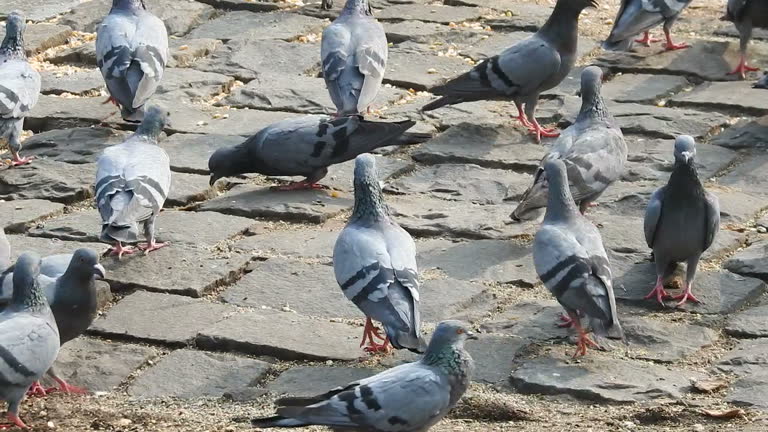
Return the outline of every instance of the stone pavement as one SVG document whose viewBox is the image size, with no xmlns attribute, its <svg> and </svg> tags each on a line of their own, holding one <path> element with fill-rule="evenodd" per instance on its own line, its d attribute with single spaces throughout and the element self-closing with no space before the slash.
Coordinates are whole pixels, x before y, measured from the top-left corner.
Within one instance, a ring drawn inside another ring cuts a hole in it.
<svg viewBox="0 0 768 432">
<path fill-rule="evenodd" d="M 483 336 L 468 346 L 478 363 L 477 382 L 496 392 L 570 397 L 587 402 L 729 404 L 768 411 L 768 302 L 764 296 L 768 274 L 768 93 L 724 75 L 736 60 L 738 42 L 726 29 L 683 17 L 681 25 L 700 26 L 689 50 L 661 53 L 658 46 L 627 55 L 602 54 L 595 39 L 582 38 L 580 65 L 596 63 L 611 72 L 603 93 L 628 138 L 629 161 L 623 180 L 609 188 L 589 217 L 599 226 L 612 259 L 619 307 L 630 345 L 571 361 L 568 333 L 553 326 L 560 308 L 536 279 L 530 254 L 536 223 L 512 224 L 509 217 L 545 150 L 510 121 L 511 103 L 475 102 L 421 114 L 418 109 L 431 99 L 419 91 L 466 70 L 477 61 L 534 32 L 550 12 L 549 5 L 515 0 L 378 0 L 373 3 L 392 43 L 387 73 L 375 115 L 387 120 L 415 118 L 418 130 L 435 132 L 435 139 L 410 149 L 387 149 L 378 156 L 389 203 L 401 225 L 416 237 L 423 279 L 422 308 L 427 327 L 451 316 L 471 321 Z M 136 398 L 225 396 L 239 401 L 282 394 L 309 395 L 414 357 L 402 353 L 377 361 L 360 362 L 361 315 L 336 286 L 331 265 L 332 246 L 352 206 L 351 162 L 330 168 L 325 191 L 273 192 L 268 188 L 287 179 L 250 176 L 229 179 L 216 190 L 208 188 L 207 159 L 216 148 L 235 144 L 272 122 L 302 114 L 331 112 L 332 106 L 319 74 L 319 33 L 343 4 L 328 13 L 296 1 L 240 0 L 148 0 L 149 8 L 164 19 L 172 38 L 172 63 L 155 100 L 171 110 L 171 124 L 161 144 L 169 153 L 174 176 L 171 196 L 157 223 L 158 238 L 173 244 L 150 255 L 104 260 L 113 297 L 104 296 L 104 311 L 85 337 L 70 343 L 61 351 L 59 370 L 74 383 L 100 391 L 119 391 Z M 39 157 L 29 166 L 0 171 L 0 223 L 8 233 L 15 256 L 28 249 L 47 255 L 86 246 L 100 250 L 98 216 L 92 205 L 94 164 L 103 147 L 122 141 L 133 126 L 121 123 L 104 101 L 104 87 L 95 66 L 93 32 L 111 0 L 59 1 L 28 0 L 14 4 L 30 13 L 28 47 L 43 74 L 43 95 L 25 125 L 35 134 L 24 143 L 24 154 Z M 723 230 L 702 264 L 694 291 L 706 303 L 673 310 L 642 299 L 656 278 L 642 234 L 642 213 L 650 192 L 665 183 L 672 166 L 672 137 L 684 133 L 698 137 L 698 171 L 722 202 Z M 540 102 L 540 119 L 566 127 L 578 113 L 578 70 Z M 693 383 L 721 377 L 729 386 L 700 401 Z M 768 66 L 768 42 L 759 39 L 749 49 L 755 65 Z"/>
</svg>

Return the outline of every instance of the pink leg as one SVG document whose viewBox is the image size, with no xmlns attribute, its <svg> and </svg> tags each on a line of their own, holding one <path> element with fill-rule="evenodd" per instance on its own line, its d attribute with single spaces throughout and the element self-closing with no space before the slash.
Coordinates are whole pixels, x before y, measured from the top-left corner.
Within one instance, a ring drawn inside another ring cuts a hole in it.
<svg viewBox="0 0 768 432">
<path fill-rule="evenodd" d="M 69 384 L 64 380 L 55 376 L 54 379 L 59 385 L 59 388 L 51 388 L 46 391 L 60 391 L 66 394 L 87 394 L 90 392 L 86 389 L 82 388 Z"/>
<path fill-rule="evenodd" d="M 668 51 L 683 49 L 691 47 L 688 43 L 682 42 L 679 44 L 674 44 L 671 37 L 669 30 L 665 29 L 664 29 L 666 40 L 665 49 Z"/>
<path fill-rule="evenodd" d="M 650 299 L 655 297 L 658 302 L 664 307 L 663 299 L 671 297 L 664 289 L 663 284 L 663 279 L 660 275 L 657 279 L 656 284 L 653 290 L 649 294 L 644 297 L 644 299 Z"/>
<path fill-rule="evenodd" d="M 303 180 L 298 182 L 294 182 L 287 185 L 277 186 L 272 187 L 272 190 L 281 191 L 301 190 L 314 189 L 316 190 L 323 189 L 323 186 L 316 183 L 311 183 L 306 180 Z"/>
<path fill-rule="evenodd" d="M 118 102 L 115 98 L 110 95 L 102 104 L 108 104 L 110 103 L 118 107 L 120 106 Z"/>
<path fill-rule="evenodd" d="M 702 302 L 696 298 L 691 292 L 692 288 L 692 284 L 686 283 L 684 287 L 684 290 L 682 294 L 677 296 L 673 297 L 674 300 L 681 300 L 676 305 L 677 308 L 685 304 L 689 299 L 697 304 Z"/>
<path fill-rule="evenodd" d="M 389 350 L 389 343 L 388 338 L 382 336 L 379 330 L 375 326 L 370 318 L 367 318 L 364 330 L 364 334 L 360 346 L 363 347 L 368 341 L 368 345 L 363 349 L 369 353 L 386 352 Z M 384 341 L 382 344 L 376 343 L 374 337 Z"/>
<path fill-rule="evenodd" d="M 13 427 L 17 427 L 23 429 L 30 429 L 18 416 L 10 412 L 6 414 L 8 418 L 13 424 L 0 424 L 0 429 L 8 429 Z"/>
<path fill-rule="evenodd" d="M 135 249 L 129 246 L 124 246 L 118 241 L 115 246 L 107 250 L 106 254 L 113 255 L 111 256 L 117 255 L 120 260 L 123 255 L 130 255 L 135 253 Z"/>
<path fill-rule="evenodd" d="M 650 37 L 650 32 L 646 31 L 644 34 L 643 38 L 635 40 L 635 42 L 645 45 L 646 47 L 650 47 L 651 42 L 652 43 L 659 42 L 659 39 Z"/>
<path fill-rule="evenodd" d="M 561 313 L 559 316 L 557 321 L 559 321 L 556 325 L 557 327 L 562 328 L 569 328 L 574 326 L 574 321 L 570 316 L 565 313 Z"/>
<path fill-rule="evenodd" d="M 750 67 L 747 65 L 747 61 L 746 57 L 742 55 L 738 64 L 736 68 L 732 71 L 727 74 L 732 75 L 739 75 L 742 79 L 746 79 L 746 72 L 757 71 L 760 69 L 758 68 Z"/>
<path fill-rule="evenodd" d="M 21 157 L 16 153 L 12 153 L 11 167 L 12 166 L 19 166 L 31 163 L 32 160 L 35 159 L 35 156 Z"/>
<path fill-rule="evenodd" d="M 532 126 L 530 122 L 525 115 L 521 104 L 515 102 L 515 105 L 518 111 L 518 116 L 514 118 L 518 120 L 526 127 L 529 128 Z"/>
<path fill-rule="evenodd" d="M 582 328 L 580 324 L 577 316 L 570 316 L 578 333 L 577 345 L 577 349 L 573 356 L 575 358 L 586 355 L 587 351 L 587 347 L 599 348 L 599 345 L 590 339 L 590 338 L 586 331 Z"/>
<path fill-rule="evenodd" d="M 151 252 L 162 248 L 170 245 L 170 242 L 157 242 L 153 239 L 148 243 L 139 244 L 138 249 L 142 250 L 145 255 Z"/>
<path fill-rule="evenodd" d="M 531 121 L 531 125 L 528 130 L 535 135 L 537 144 L 541 142 L 541 137 L 556 137 L 560 136 L 559 132 L 555 132 L 556 129 L 546 129 L 541 127 L 537 120 L 534 117 Z"/>
<path fill-rule="evenodd" d="M 32 386 L 28 389 L 27 393 L 27 397 L 44 397 L 48 394 L 47 393 L 46 389 L 41 386 L 38 380 L 32 384 Z"/>
</svg>

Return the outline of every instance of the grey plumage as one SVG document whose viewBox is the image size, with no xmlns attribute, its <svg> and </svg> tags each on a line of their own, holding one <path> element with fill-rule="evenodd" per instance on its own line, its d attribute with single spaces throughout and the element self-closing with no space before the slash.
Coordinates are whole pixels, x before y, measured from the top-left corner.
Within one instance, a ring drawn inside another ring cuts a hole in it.
<svg viewBox="0 0 768 432">
<path fill-rule="evenodd" d="M 748 45 L 752 37 L 752 32 L 755 27 L 762 28 L 768 28 L 768 2 L 761 0 L 728 0 L 726 14 L 722 19 L 733 22 L 740 34 L 740 52 L 741 56 L 740 61 L 735 70 L 729 74 L 737 74 L 744 80 L 746 76 L 746 72 L 759 70 L 760 69 L 747 66 L 747 51 Z"/>
<path fill-rule="evenodd" d="M 329 166 L 350 160 L 359 155 L 381 147 L 403 144 L 397 141 L 416 122 L 406 121 L 392 123 L 367 121 L 358 116 L 341 117 L 334 119 L 327 116 L 309 115 L 277 122 L 267 127 L 237 146 L 219 149 L 209 158 L 210 185 L 220 178 L 248 173 L 257 173 L 276 176 L 305 176 L 306 180 L 295 184 L 299 187 L 313 186 L 326 175 Z M 423 137 L 417 136 L 415 142 L 423 142 Z"/>
<path fill-rule="evenodd" d="M 321 3 L 321 9 L 328 10 L 330 10 L 333 6 L 333 0 L 322 0 Z"/>
<path fill-rule="evenodd" d="M 423 352 L 425 344 L 420 334 L 419 285 L 415 244 L 410 235 L 398 225 L 390 215 L 384 200 L 375 165 L 375 160 L 371 155 L 363 154 L 356 158 L 354 176 L 355 204 L 352 216 L 336 241 L 333 257 L 335 277 L 346 297 L 358 306 L 368 319 L 363 344 L 370 335 L 371 319 L 381 322 L 389 340 L 395 348 L 406 348 L 415 352 Z M 371 337 L 371 345 L 375 345 Z"/>
<path fill-rule="evenodd" d="M 140 122 L 144 114 L 144 106 L 153 95 L 161 81 L 169 55 L 167 31 L 163 22 L 147 10 L 143 0 L 113 0 L 110 12 L 97 29 L 96 48 L 97 64 L 105 81 L 112 100 L 121 108 L 121 115 L 125 121 Z"/>
<path fill-rule="evenodd" d="M 571 195 L 582 212 L 603 193 L 605 189 L 622 175 L 627 156 L 627 146 L 621 131 L 606 107 L 600 92 L 602 83 L 602 71 L 596 65 L 584 69 L 581 78 L 581 88 L 582 106 L 574 124 L 564 130 L 549 152 L 543 159 L 534 176 L 534 183 L 524 194 L 511 216 L 515 220 L 528 219 L 539 209 L 547 206 L 547 186 L 544 165 L 549 161 L 556 159 L 562 160 L 566 167 Z"/>
<path fill-rule="evenodd" d="M 367 0 L 348 0 L 337 19 L 323 31 L 321 54 L 323 74 L 329 93 L 339 115 L 351 115 L 363 113 L 370 107 L 379 91 L 385 73 L 388 51 L 386 35 L 382 26 L 373 16 Z"/>
<path fill-rule="evenodd" d="M 10 244 L 3 230 L 0 226 L 0 271 L 2 271 L 9 267 L 11 263 L 10 254 Z"/>
<path fill-rule="evenodd" d="M 336 431 L 399 432 L 425 432 L 442 419 L 458 402 L 468 387 L 474 368 L 473 360 L 464 348 L 465 339 L 477 339 L 464 324 L 458 321 L 444 321 L 438 325 L 423 358 L 418 361 L 398 366 L 368 378 L 334 389 L 327 393 L 309 398 L 283 398 L 275 402 L 278 407 L 276 416 L 251 420 L 253 425 L 260 428 L 283 427 L 297 427 L 309 425 L 325 425 Z"/>
<path fill-rule="evenodd" d="M 593 332 L 599 336 L 623 339 L 623 333 L 618 318 L 613 290 L 610 264 L 599 231 L 592 223 L 579 213 L 569 190 L 566 167 L 562 160 L 554 159 L 543 165 L 549 186 L 548 203 L 543 223 L 535 235 L 533 247 L 533 259 L 537 274 L 544 284 L 568 313 L 579 333 L 579 348 L 575 355 L 585 355 L 587 345 L 593 344 L 581 327 L 580 316 L 586 316 Z"/>
<path fill-rule="evenodd" d="M 41 76 L 28 62 L 24 48 L 24 33 L 26 26 L 23 16 L 17 12 L 11 12 L 6 21 L 6 33 L 0 48 L 0 144 L 6 142 L 13 156 L 12 165 L 21 165 L 29 162 L 32 158 L 23 158 L 19 156 L 24 119 L 36 104 L 38 100 L 41 88 Z"/>
<path fill-rule="evenodd" d="M 97 163 L 96 184 L 96 204 L 102 219 L 102 228 L 101 239 L 106 242 L 117 242 L 119 250 L 121 242 L 138 242 L 138 224 L 143 222 L 145 236 L 149 243 L 148 247 L 150 251 L 154 242 L 154 223 L 168 195 L 171 183 L 171 175 L 169 158 L 166 152 L 157 145 L 157 140 L 163 129 L 168 114 L 157 107 L 150 107 L 136 132 L 123 143 L 106 148 Z"/>
<path fill-rule="evenodd" d="M 626 51 L 632 47 L 635 38 L 638 34 L 649 31 L 658 25 L 663 23 L 665 33 L 668 37 L 668 42 L 671 42 L 671 28 L 683 10 L 690 4 L 692 0 L 622 0 L 621 5 L 610 34 L 603 44 L 603 48 L 607 50 Z"/>
<path fill-rule="evenodd" d="M 764 72 L 763 76 L 753 85 L 753 88 L 768 89 L 768 72 Z"/>
<path fill-rule="evenodd" d="M 26 253 L 20 256 L 16 263 L 13 278 L 13 294 L 11 303 L 0 315 L 0 376 L 4 377 L 0 385 L 0 398 L 8 402 L 8 418 L 19 427 L 27 428 L 18 416 L 19 405 L 29 387 L 35 382 L 53 365 L 59 350 L 59 336 L 55 320 L 37 280 L 39 273 L 40 259 L 36 254 Z"/>
<path fill-rule="evenodd" d="M 693 137 L 683 135 L 676 138 L 674 150 L 675 165 L 667 185 L 658 189 L 652 194 L 646 210 L 644 222 L 644 232 L 647 244 L 653 251 L 656 266 L 657 280 L 655 288 L 646 298 L 655 297 L 662 305 L 664 299 L 669 296 L 664 290 L 662 282 L 674 272 L 677 263 L 687 262 L 687 270 L 683 294 L 673 298 L 681 300 L 677 305 L 682 305 L 689 299 L 699 302 L 690 292 L 701 254 L 710 247 L 719 229 L 720 219 L 719 201 L 716 196 L 706 191 L 698 177 L 695 165 L 696 148 Z"/>
<path fill-rule="evenodd" d="M 551 16 L 537 33 L 477 65 L 470 71 L 441 85 L 428 90 L 440 98 L 424 106 L 423 111 L 436 109 L 446 105 L 481 100 L 513 100 L 520 114 L 519 119 L 523 120 L 523 105 L 525 117 L 538 129 L 537 134 L 538 139 L 542 131 L 534 116 L 539 94 L 557 86 L 568 74 L 575 63 L 578 40 L 578 22 L 579 16 L 584 8 L 597 5 L 596 0 L 558 0 Z"/>
</svg>

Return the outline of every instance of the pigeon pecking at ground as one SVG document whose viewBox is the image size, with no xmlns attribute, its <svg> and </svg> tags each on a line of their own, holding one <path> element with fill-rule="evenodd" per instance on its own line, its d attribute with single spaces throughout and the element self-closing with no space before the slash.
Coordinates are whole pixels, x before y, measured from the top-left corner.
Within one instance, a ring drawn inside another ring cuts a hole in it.
<svg viewBox="0 0 768 432">
<path fill-rule="evenodd" d="M 97 29 L 96 48 L 97 64 L 104 78 L 110 96 L 106 103 L 111 102 L 121 108 L 122 119 L 131 122 L 140 122 L 144 115 L 144 106 L 153 95 L 161 81 L 169 55 L 167 31 L 163 22 L 147 10 L 144 0 L 113 0 L 110 12 Z"/>
<path fill-rule="evenodd" d="M 45 372 L 51 368 L 59 352 L 59 334 L 53 314 L 37 281 L 41 259 L 36 255 L 26 252 L 17 259 L 13 279 L 13 296 L 10 304 L 0 315 L 0 377 L 0 398 L 8 402 L 7 417 L 18 427 L 28 429 L 23 421 L 18 417 L 20 404 L 30 386 L 41 378 Z"/>
<path fill-rule="evenodd" d="M 694 279 L 700 257 L 711 245 L 719 229 L 720 215 L 718 198 L 705 190 L 697 174 L 695 163 L 696 148 L 694 138 L 684 135 L 677 138 L 674 145 L 674 168 L 667 185 L 656 190 L 652 195 L 647 206 L 644 222 L 644 231 L 646 242 L 653 251 L 657 276 L 656 286 L 645 298 L 655 298 L 663 305 L 663 300 L 671 296 L 664 290 L 663 283 L 674 271 L 678 263 L 683 262 L 687 263 L 683 294 L 672 298 L 680 301 L 677 306 L 685 304 L 688 299 L 698 303 L 699 301 L 691 292 Z"/>
<path fill-rule="evenodd" d="M 19 156 L 24 119 L 29 112 L 37 103 L 41 88 L 41 75 L 28 63 L 24 47 L 24 33 L 26 25 L 23 16 L 17 12 L 11 12 L 6 21 L 6 33 L 0 48 L 0 143 L 7 142 L 12 155 L 11 166 L 28 164 L 33 158 Z"/>
<path fill-rule="evenodd" d="M 768 89 L 768 71 L 764 72 L 762 77 L 753 85 L 753 88 L 766 89 Z"/>
<path fill-rule="evenodd" d="M 374 122 L 365 120 L 359 116 L 350 116 L 333 119 L 327 116 L 309 115 L 277 122 L 267 127 L 237 146 L 219 149 L 209 158 L 210 184 L 223 177 L 232 176 L 248 173 L 257 173 L 270 176 L 305 176 L 305 180 L 274 188 L 278 190 L 316 189 L 323 188 L 316 183 L 326 176 L 329 166 L 351 160 L 359 155 L 385 146 L 416 144 L 430 138 L 429 134 L 404 134 L 416 123 L 412 121 L 391 122 Z"/>
<path fill-rule="evenodd" d="M 691 45 L 684 43 L 675 44 L 671 37 L 671 28 L 683 10 L 690 4 L 692 0 L 622 0 L 620 8 L 609 36 L 603 44 L 603 48 L 607 50 L 622 51 L 629 50 L 634 42 L 649 46 L 653 42 L 658 42 L 658 39 L 651 38 L 649 30 L 662 23 L 666 39 L 665 48 L 668 51 L 687 48 Z M 643 38 L 637 40 L 633 38 L 643 32 Z"/>
<path fill-rule="evenodd" d="M 348 0 L 338 18 L 323 31 L 321 53 L 323 75 L 332 100 L 337 109 L 336 116 L 343 116 L 363 113 L 368 110 L 379 92 L 385 72 L 388 53 L 387 40 L 383 27 L 373 16 L 368 0 Z"/>
<path fill-rule="evenodd" d="M 81 248 L 70 254 L 52 255 L 41 260 L 38 282 L 54 315 L 59 333 L 61 345 L 83 334 L 97 316 L 97 296 L 95 278 L 103 279 L 106 274 L 104 267 L 99 264 L 99 255 L 91 249 Z M 15 266 L 12 266 L 0 275 L 2 290 L 0 297 L 0 306 L 11 302 L 13 287 L 12 283 Z M 85 394 L 87 390 L 71 385 L 61 378 L 52 365 L 47 374 L 58 383 L 60 392 Z M 44 389 L 37 381 L 30 390 L 31 395 L 43 396 L 52 389 Z"/>
<path fill-rule="evenodd" d="M 602 71 L 599 67 L 591 66 L 584 69 L 581 76 L 581 88 L 582 106 L 574 124 L 565 130 L 553 145 L 550 151 L 543 159 L 534 176 L 534 183 L 524 194 L 511 216 L 514 220 L 528 219 L 539 213 L 534 211 L 547 206 L 547 184 L 543 166 L 550 160 L 559 159 L 564 162 L 567 170 L 571 195 L 580 208 L 582 213 L 602 194 L 605 189 L 622 175 L 627 156 L 627 147 L 622 132 L 609 112 L 601 95 Z"/>
<path fill-rule="evenodd" d="M 430 92 L 441 97 L 423 107 L 423 111 L 430 111 L 446 105 L 482 100 L 513 100 L 518 110 L 517 119 L 533 133 L 538 143 L 542 136 L 555 137 L 559 135 L 553 130 L 542 128 L 534 116 L 540 93 L 558 86 L 571 70 L 577 58 L 578 30 L 578 22 L 581 12 L 588 7 L 597 7 L 597 0 L 558 0 L 551 16 L 537 33 L 477 65 L 470 71 L 439 86 L 432 88 Z"/>
<path fill-rule="evenodd" d="M 330 427 L 334 431 L 406 432 L 424 432 L 437 423 L 457 404 L 469 385 L 474 368 L 474 362 L 464 347 L 466 339 L 478 339 L 463 322 L 457 321 L 443 321 L 437 326 L 423 358 L 415 362 L 401 365 L 385 371 L 371 377 L 336 388 L 324 394 L 307 398 L 283 398 L 276 401 L 278 415 L 251 420 L 253 425 L 261 428 L 284 427 L 288 428 L 312 425 L 322 425 Z"/>
<path fill-rule="evenodd" d="M 728 0 L 726 14 L 722 19 L 733 22 L 740 34 L 740 60 L 737 66 L 729 75 L 737 75 L 744 79 L 746 78 L 746 72 L 755 71 L 759 71 L 759 68 L 750 67 L 747 63 L 747 49 L 752 36 L 753 27 L 764 28 L 768 28 L 768 1 L 762 0 Z"/>
<path fill-rule="evenodd" d="M 124 254 L 130 254 L 136 252 L 130 247 L 124 247 L 122 243 L 130 243 L 138 241 L 138 224 L 143 221 L 146 244 L 139 246 L 146 254 L 169 244 L 155 242 L 154 225 L 157 216 L 161 210 L 168 195 L 171 183 L 170 161 L 166 152 L 157 145 L 157 139 L 162 132 L 167 120 L 168 113 L 157 107 L 151 107 L 147 111 L 143 121 L 135 133 L 123 143 L 106 148 L 97 162 L 96 185 L 96 204 L 102 219 L 101 240 L 116 244 L 108 251 L 120 258 Z"/>
<path fill-rule="evenodd" d="M 387 349 L 388 342 L 398 349 L 404 348 L 420 353 L 424 351 L 425 344 L 420 334 L 419 285 L 415 243 L 410 235 L 393 220 L 384 201 L 374 159 L 371 155 L 364 154 L 356 157 L 354 175 L 355 202 L 352 215 L 336 241 L 333 254 L 335 277 L 346 297 L 361 309 L 367 318 L 361 347 L 368 341 L 367 351 L 375 352 Z M 386 332 L 386 338 L 381 337 L 371 319 L 381 322 Z M 381 345 L 375 342 L 375 337 L 385 340 Z"/>
<path fill-rule="evenodd" d="M 540 279 L 566 311 L 569 317 L 567 321 L 575 327 L 578 333 L 577 348 L 574 357 L 585 355 L 588 346 L 598 347 L 581 324 L 581 316 L 587 316 L 589 326 L 596 336 L 623 339 L 624 335 L 618 320 L 610 264 L 598 229 L 578 211 L 569 189 L 565 162 L 555 158 L 543 165 L 549 186 L 548 203 L 543 223 L 535 235 L 533 246 L 533 258 L 536 271 Z"/>
</svg>

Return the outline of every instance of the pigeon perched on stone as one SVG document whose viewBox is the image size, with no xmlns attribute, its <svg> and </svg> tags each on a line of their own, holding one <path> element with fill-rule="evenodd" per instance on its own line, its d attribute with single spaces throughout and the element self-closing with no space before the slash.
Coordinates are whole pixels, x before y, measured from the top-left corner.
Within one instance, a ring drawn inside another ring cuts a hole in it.
<svg viewBox="0 0 768 432">
<path fill-rule="evenodd" d="M 342 117 L 334 119 L 327 116 L 309 115 L 277 122 L 267 127 L 237 146 L 219 149 L 209 158 L 210 184 L 223 177 L 251 173 L 256 173 L 272 176 L 305 176 L 305 180 L 276 188 L 282 190 L 321 188 L 317 183 L 326 175 L 329 166 L 351 160 L 359 155 L 382 147 L 423 142 L 426 137 L 424 134 L 403 134 L 416 123 L 407 121 L 389 123 L 368 121 L 359 116 Z M 398 138 L 413 138 L 409 141 L 401 142 Z"/>
<path fill-rule="evenodd" d="M 763 75 L 753 86 L 753 88 L 768 89 L 768 71 L 765 71 Z"/>
<path fill-rule="evenodd" d="M 266 418 L 252 419 L 253 426 L 261 428 L 283 427 L 287 428 L 311 425 L 322 425 L 330 427 L 333 431 L 404 432 L 424 432 L 440 421 L 458 402 L 468 387 L 474 368 L 474 362 L 464 347 L 465 340 L 478 338 L 460 321 L 444 321 L 437 326 L 423 358 L 415 362 L 401 365 L 314 397 L 302 398 L 287 397 L 277 400 L 277 415 Z"/>
<path fill-rule="evenodd" d="M 425 344 L 420 334 L 419 285 L 415 244 L 411 236 L 394 221 L 384 201 L 374 159 L 371 155 L 365 154 L 356 157 L 354 175 L 355 203 L 352 215 L 336 241 L 333 256 L 335 277 L 346 297 L 358 306 L 367 318 L 361 347 L 369 341 L 368 351 L 386 350 L 389 342 L 397 349 L 406 348 L 415 352 L 423 352 Z M 381 322 L 386 332 L 386 339 L 381 338 L 371 319 Z M 374 336 L 385 340 L 381 346 L 375 342 Z"/>
<path fill-rule="evenodd" d="M 453 79 L 442 85 L 432 88 L 429 92 L 442 97 L 422 107 L 424 111 L 434 110 L 446 105 L 482 100 L 513 100 L 518 110 L 517 119 L 533 133 L 539 142 L 541 136 L 550 137 L 559 136 L 554 130 L 545 129 L 540 126 L 535 117 L 535 111 L 540 93 L 558 86 L 568 74 L 577 60 L 578 22 L 581 12 L 588 7 L 597 7 L 597 0 L 558 0 L 551 16 L 537 33 L 475 66 L 472 70 Z"/>
<path fill-rule="evenodd" d="M 645 298 L 656 298 L 663 306 L 663 300 L 671 296 L 664 290 L 663 283 L 674 271 L 678 263 L 687 262 L 686 277 L 683 294 L 672 298 L 680 301 L 676 306 L 681 306 L 689 299 L 695 302 L 700 302 L 691 292 L 694 279 L 700 257 L 711 245 L 719 229 L 720 221 L 719 201 L 716 196 L 706 191 L 698 177 L 695 165 L 696 148 L 694 138 L 684 135 L 676 138 L 674 146 L 674 168 L 667 185 L 658 189 L 652 194 L 646 210 L 644 222 L 644 231 L 646 242 L 653 251 L 657 276 L 656 286 Z"/>
<path fill-rule="evenodd" d="M 533 258 L 536 271 L 540 279 L 566 311 L 578 333 L 577 349 L 573 357 L 587 354 L 587 346 L 599 346 L 589 336 L 581 324 L 581 315 L 587 318 L 591 329 L 597 336 L 621 339 L 625 338 L 618 319 L 612 283 L 611 267 L 599 231 L 592 223 L 579 213 L 569 190 L 566 166 L 562 160 L 554 159 L 545 163 L 544 168 L 549 188 L 548 201 L 544 221 L 535 236 L 533 246 Z"/>
<path fill-rule="evenodd" d="M 38 282 L 54 315 L 59 332 L 61 345 L 83 334 L 97 316 L 97 296 L 95 278 L 103 279 L 107 272 L 99 263 L 99 255 L 91 249 L 81 248 L 70 254 L 53 255 L 42 259 L 38 278 Z M 2 273 L 2 294 L 0 298 L 0 306 L 11 302 L 13 287 L 12 281 L 15 265 Z M 59 390 L 66 393 L 87 393 L 87 391 L 69 384 L 61 378 L 52 366 L 47 373 L 59 384 Z M 29 392 L 44 397 L 47 391 L 36 382 Z"/>
<path fill-rule="evenodd" d="M 122 119 L 131 122 L 140 122 L 144 115 L 144 106 L 154 94 L 161 81 L 169 55 L 167 31 L 164 22 L 147 10 L 144 0 L 112 0 L 112 8 L 107 16 L 97 29 L 96 48 L 97 64 L 105 80 L 110 96 L 106 103 L 111 102 L 121 108 Z"/>
<path fill-rule="evenodd" d="M 624 51 L 629 50 L 634 42 L 649 46 L 653 42 L 658 42 L 658 39 L 651 38 L 650 29 L 662 23 L 666 39 L 665 49 L 669 51 L 687 48 L 691 45 L 684 43 L 675 44 L 671 37 L 671 28 L 683 10 L 690 4 L 692 0 L 622 0 L 620 8 L 609 36 L 603 44 L 603 48 L 607 50 Z M 644 32 L 643 38 L 634 41 L 634 36 Z"/>
<path fill-rule="evenodd" d="M 323 75 L 332 100 L 337 110 L 336 115 L 344 116 L 362 113 L 368 110 L 380 90 L 386 67 L 388 52 L 386 35 L 382 25 L 374 18 L 367 0 L 347 0 L 346 4 L 337 19 L 323 31 L 321 52 Z"/>
<path fill-rule="evenodd" d="M 605 189 L 622 175 L 627 155 L 627 146 L 621 131 L 606 107 L 600 92 L 602 83 L 602 70 L 595 66 L 591 66 L 583 70 L 581 77 L 581 88 L 582 106 L 574 124 L 565 129 L 535 172 L 533 185 L 524 193 L 520 203 L 510 216 L 516 220 L 528 218 L 538 209 L 547 207 L 547 184 L 543 166 L 550 160 L 559 159 L 564 162 L 567 170 L 571 195 L 579 206 L 582 213 L 600 196 Z"/>
<path fill-rule="evenodd" d="M 20 157 L 19 152 L 21 148 L 21 137 L 24 119 L 36 104 L 38 100 L 41 88 L 41 75 L 28 63 L 24 47 L 24 33 L 26 25 L 23 16 L 17 12 L 11 12 L 6 21 L 6 33 L 0 48 L 0 143 L 7 142 L 9 148 L 12 155 L 11 166 L 28 164 L 33 157 Z"/>
<path fill-rule="evenodd" d="M 747 51 L 748 45 L 752 37 L 752 32 L 754 27 L 768 29 L 768 3 L 764 0 L 728 0 L 726 15 L 721 19 L 733 22 L 740 34 L 740 60 L 738 65 L 729 75 L 739 75 L 742 79 L 746 79 L 746 72 L 759 70 L 759 68 L 750 67 L 747 63 Z"/>
<path fill-rule="evenodd" d="M 157 140 L 165 125 L 168 113 L 157 107 L 151 107 L 147 111 L 143 121 L 135 133 L 123 143 L 106 148 L 97 163 L 96 186 L 96 203 L 102 219 L 101 241 L 116 243 L 110 252 L 119 256 L 135 252 L 132 247 L 124 247 L 122 243 L 138 241 L 138 223 L 143 222 L 145 236 L 147 243 L 138 247 L 147 253 L 168 245 L 168 243 L 156 243 L 154 232 L 154 223 L 168 195 L 171 183 L 171 175 L 169 158 L 166 152 L 157 145 Z"/>
<path fill-rule="evenodd" d="M 0 382 L 0 398 L 8 402 L 7 417 L 19 428 L 28 428 L 18 416 L 20 404 L 30 386 L 41 378 L 45 372 L 51 368 L 59 352 L 59 334 L 55 320 L 37 280 L 39 274 L 40 258 L 36 255 L 26 252 L 17 259 L 13 279 L 13 294 L 11 303 L 0 315 L 0 374 L 3 378 Z"/>
<path fill-rule="evenodd" d="M 9 267 L 11 263 L 10 244 L 3 230 L 0 226 L 0 271 L 2 271 Z"/>
</svg>

